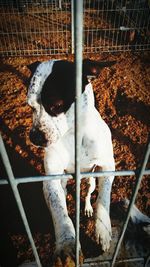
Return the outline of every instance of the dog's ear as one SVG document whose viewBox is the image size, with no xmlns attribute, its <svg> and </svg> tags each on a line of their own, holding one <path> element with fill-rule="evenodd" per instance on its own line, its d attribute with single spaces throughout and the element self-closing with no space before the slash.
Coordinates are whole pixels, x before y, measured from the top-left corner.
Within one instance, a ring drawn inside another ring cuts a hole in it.
<svg viewBox="0 0 150 267">
<path fill-rule="evenodd" d="M 38 66 L 41 62 L 39 61 L 37 61 L 32 63 L 26 66 L 28 67 L 28 68 L 31 72 L 33 74 Z"/>
<path fill-rule="evenodd" d="M 83 76 L 84 74 L 87 78 L 88 82 L 91 82 L 94 78 L 98 77 L 98 76 L 103 68 L 108 67 L 114 66 L 113 65 L 117 62 L 115 61 L 100 61 L 100 62 L 87 59 L 86 59 L 84 60 L 83 61 Z"/>
</svg>

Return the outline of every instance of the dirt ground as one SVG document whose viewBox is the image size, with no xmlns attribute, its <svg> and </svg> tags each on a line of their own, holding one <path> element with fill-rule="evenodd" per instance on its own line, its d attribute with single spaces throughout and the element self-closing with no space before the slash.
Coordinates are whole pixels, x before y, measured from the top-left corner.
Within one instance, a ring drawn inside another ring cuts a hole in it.
<svg viewBox="0 0 150 267">
<path fill-rule="evenodd" d="M 116 170 L 134 170 L 140 166 L 148 139 L 150 125 L 150 53 L 146 52 L 141 54 L 129 53 L 93 55 L 85 56 L 95 60 L 116 60 L 116 64 L 111 69 L 105 68 L 97 79 L 93 83 L 96 101 L 96 106 L 100 113 L 111 129 L 116 166 Z M 29 82 L 30 71 L 28 70 L 27 65 L 38 60 L 47 60 L 53 57 L 18 57 L 2 58 L 0 68 L 0 81 L 1 85 L 0 98 L 0 129 L 5 142 L 15 177 L 21 177 L 32 176 L 44 174 L 43 161 L 43 150 L 40 148 L 33 147 L 29 140 L 28 134 L 32 123 L 32 112 L 26 101 L 27 90 Z M 3 257 L 2 263 L 7 267 L 14 266 L 27 259 L 33 260 L 32 251 L 27 240 L 12 194 L 7 185 L 2 185 L 0 189 L 1 198 L 0 203 L 2 215 L 2 226 L 1 230 L 2 238 L 0 244 L 0 248 L 2 245 Z M 44 203 L 42 192 L 42 183 L 20 185 L 19 188 L 28 218 L 31 223 L 32 232 L 44 267 L 46 267 L 53 254 L 54 248 L 54 236 L 52 222 Z M 86 182 L 81 183 L 81 243 L 86 257 L 91 257 L 97 255 L 99 251 L 97 247 L 86 246 L 85 238 L 89 242 L 91 228 L 93 227 L 93 219 L 86 218 L 83 213 L 84 209 L 84 198 L 86 194 Z M 129 177 L 116 177 L 113 184 L 112 195 L 112 204 L 117 202 L 126 197 L 130 198 L 134 188 L 135 180 L 135 176 Z M 141 185 L 136 202 L 138 207 L 146 214 L 150 216 L 150 180 L 148 176 L 144 176 Z M 72 180 L 68 185 L 68 192 L 67 199 L 69 214 L 75 222 L 75 186 Z M 14 246 L 10 248 L 10 253 L 11 257 L 8 257 L 8 244 L 10 240 Z M 0 177 L 7 177 L 1 163 L 1 170 Z M 67 55 L 59 57 L 60 58 L 72 60 L 72 57 Z M 96 198 L 96 190 L 92 196 L 93 205 Z M 14 260 L 14 265 L 10 265 L 10 258 Z"/>
</svg>

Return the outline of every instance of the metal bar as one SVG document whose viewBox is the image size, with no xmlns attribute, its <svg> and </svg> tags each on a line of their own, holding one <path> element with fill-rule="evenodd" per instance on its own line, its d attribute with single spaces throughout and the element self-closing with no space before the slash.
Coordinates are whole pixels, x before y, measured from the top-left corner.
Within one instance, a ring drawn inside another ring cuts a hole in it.
<svg viewBox="0 0 150 267">
<path fill-rule="evenodd" d="M 115 263 L 120 247 L 126 230 L 130 217 L 131 211 L 133 206 L 135 202 L 136 197 L 139 189 L 142 178 L 143 177 L 146 166 L 147 163 L 149 158 L 150 152 L 150 143 L 148 143 L 145 155 L 144 156 L 143 162 L 140 169 L 139 174 L 137 177 L 136 183 L 135 186 L 132 197 L 130 201 L 128 210 L 126 220 L 125 220 L 121 234 L 117 244 L 116 247 L 113 257 L 111 265 L 111 267 L 113 267 Z"/>
<path fill-rule="evenodd" d="M 21 183 L 39 182 L 41 182 L 47 180 L 56 180 L 61 178 L 62 179 L 69 179 L 67 178 L 73 179 L 74 174 L 70 173 L 70 174 L 53 175 L 43 176 L 38 176 L 26 177 L 20 178 L 22 177 L 15 178 L 15 181 L 17 185 Z M 111 175 L 116 176 L 132 176 L 137 174 L 138 170 L 129 170 L 125 171 L 108 171 L 94 172 L 96 173 L 90 172 L 82 172 L 80 175 L 80 179 L 85 178 L 94 177 L 111 176 Z M 8 184 L 8 181 L 5 179 L 0 178 L 0 185 L 4 185 Z M 145 170 L 143 175 L 150 175 L 150 169 L 146 170 Z"/>
<path fill-rule="evenodd" d="M 71 0 L 71 53 L 74 54 L 74 0 Z"/>
<path fill-rule="evenodd" d="M 60 0 L 58 1 L 59 9 L 62 9 L 62 0 Z"/>
<path fill-rule="evenodd" d="M 75 48 L 75 76 L 76 74 L 75 81 L 76 96 L 75 107 L 75 167 L 76 187 L 76 267 L 80 266 L 79 265 L 79 261 L 80 243 L 79 239 L 80 217 L 80 155 L 81 141 L 80 120 L 80 113 L 82 85 L 82 52 L 83 30 L 83 0 L 74 0 L 74 7 L 75 13 L 74 20 L 75 30 L 75 34 L 74 38 L 75 42 L 74 46 Z"/>
<path fill-rule="evenodd" d="M 22 203 L 17 186 L 15 178 L 13 174 L 12 170 L 8 157 L 3 141 L 1 135 L 0 136 L 0 153 L 6 170 L 8 177 L 9 182 L 12 190 L 18 207 L 20 212 L 21 218 L 22 216 L 23 223 L 25 227 L 30 243 L 35 257 L 36 262 L 38 267 L 42 267 L 35 245 L 30 229 L 25 213 Z"/>
<path fill-rule="evenodd" d="M 88 258 L 90 259 L 86 259 L 83 265 L 81 266 L 84 267 L 96 266 L 99 267 L 101 263 L 102 265 L 107 264 L 110 266 L 111 262 L 111 259 L 105 260 L 98 260 L 98 259 L 94 261 L 93 260 L 92 258 Z M 136 257 L 132 258 L 129 258 L 117 260 L 116 261 L 115 263 L 117 264 L 122 263 L 130 263 L 139 261 L 143 263 L 144 263 L 144 257 Z"/>
<path fill-rule="evenodd" d="M 145 261 L 144 266 L 144 267 L 148 267 L 150 262 L 150 253 Z"/>
</svg>

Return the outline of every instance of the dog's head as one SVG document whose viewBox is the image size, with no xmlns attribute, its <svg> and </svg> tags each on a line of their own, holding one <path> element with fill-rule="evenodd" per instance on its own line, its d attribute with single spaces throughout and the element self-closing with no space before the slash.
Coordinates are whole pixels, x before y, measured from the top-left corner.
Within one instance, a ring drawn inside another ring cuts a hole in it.
<svg viewBox="0 0 150 267">
<path fill-rule="evenodd" d="M 28 66 L 32 74 L 28 94 L 28 104 L 32 107 L 33 111 L 33 126 L 30 132 L 30 139 L 32 143 L 38 146 L 46 146 L 58 140 L 59 136 L 62 136 L 68 129 L 68 120 L 72 120 L 67 115 L 70 108 L 75 100 L 75 63 L 62 60 L 51 60 L 44 62 L 35 62 Z M 103 68 L 112 66 L 116 62 L 112 61 L 102 62 L 97 62 L 89 60 L 84 60 L 83 63 L 82 86 L 82 92 L 84 93 L 88 84 L 92 79 L 97 77 L 100 73 Z"/>
</svg>

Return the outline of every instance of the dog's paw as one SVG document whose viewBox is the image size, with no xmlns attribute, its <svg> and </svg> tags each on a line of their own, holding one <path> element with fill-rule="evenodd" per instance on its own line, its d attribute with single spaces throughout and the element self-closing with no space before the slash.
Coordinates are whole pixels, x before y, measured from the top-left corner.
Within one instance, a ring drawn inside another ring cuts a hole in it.
<svg viewBox="0 0 150 267">
<path fill-rule="evenodd" d="M 75 263 L 76 256 L 75 245 L 75 241 L 69 241 L 64 244 L 58 246 L 60 247 L 57 247 L 54 256 L 53 263 L 53 267 L 75 267 L 76 264 Z M 81 265 L 83 262 L 83 255 L 81 251 L 80 252 L 79 261 Z"/>
<path fill-rule="evenodd" d="M 86 216 L 91 217 L 92 217 L 93 213 L 93 209 L 90 202 L 86 202 L 84 212 Z"/>
<path fill-rule="evenodd" d="M 91 199 L 87 197 L 85 200 L 85 203 L 84 214 L 89 217 L 92 217 L 93 214 L 93 210 L 90 200 Z"/>
<path fill-rule="evenodd" d="M 101 244 L 103 252 L 104 251 L 108 251 L 108 250 L 110 247 L 111 238 L 112 238 L 111 224 L 109 215 L 107 211 L 103 206 L 104 205 L 99 205 L 96 216 L 95 229 L 96 238 L 96 242 L 99 244 Z"/>
<path fill-rule="evenodd" d="M 85 211 L 84 211 L 86 216 L 91 217 L 92 217 L 93 213 L 93 209 L 91 205 L 90 207 L 85 207 Z"/>
</svg>

